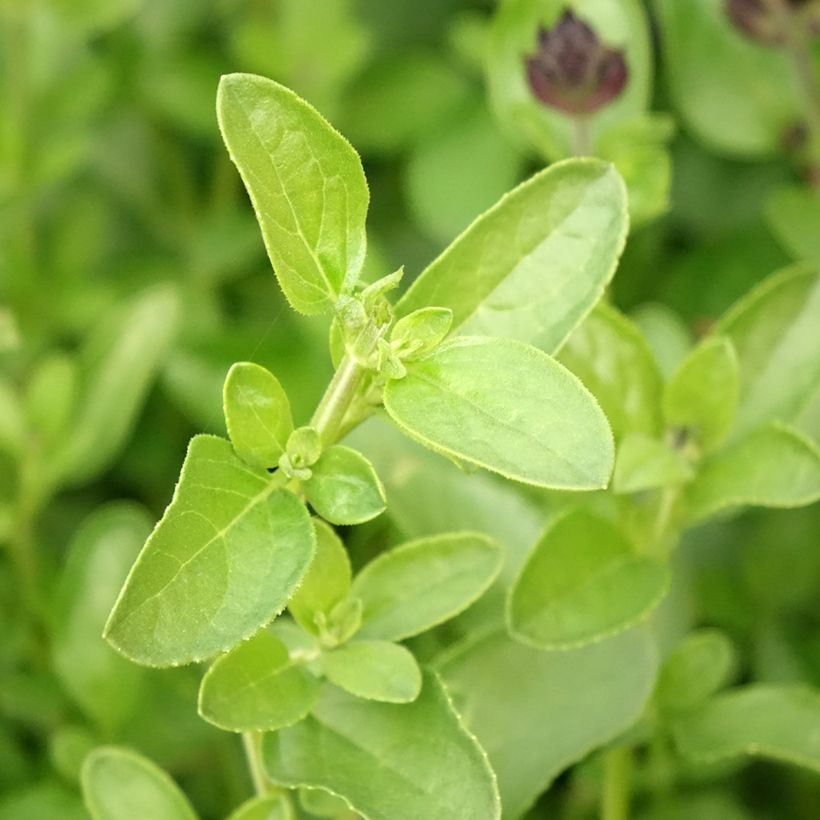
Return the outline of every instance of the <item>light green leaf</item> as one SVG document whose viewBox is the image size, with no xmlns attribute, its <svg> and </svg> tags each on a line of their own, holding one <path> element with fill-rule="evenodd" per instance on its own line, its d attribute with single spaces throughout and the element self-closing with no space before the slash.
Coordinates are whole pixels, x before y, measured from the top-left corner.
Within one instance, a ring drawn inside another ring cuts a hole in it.
<svg viewBox="0 0 820 820">
<path fill-rule="evenodd" d="M 71 485 L 87 482 L 103 471 L 111 462 L 129 434 L 155 375 L 174 337 L 179 319 L 180 303 L 176 291 L 167 286 L 151 290 L 133 299 L 116 315 L 102 327 L 85 352 L 77 409 L 70 424 L 70 432 L 53 456 L 52 465 L 55 480 Z"/>
<path fill-rule="evenodd" d="M 707 453 L 716 450 L 729 435 L 736 414 L 739 390 L 739 377 L 737 356 L 730 338 L 717 335 L 708 338 L 691 351 L 672 376 L 663 393 L 663 407 L 666 424 L 673 428 L 682 428 L 693 435 L 701 451 Z"/>
<path fill-rule="evenodd" d="M 661 668 L 656 693 L 657 700 L 662 709 L 669 712 L 685 711 L 698 706 L 727 683 L 734 672 L 737 660 L 733 645 L 725 634 L 716 629 L 703 629 L 689 635 L 666 659 Z"/>
<path fill-rule="evenodd" d="M 135 505 L 117 504 L 100 508 L 85 520 L 71 542 L 65 567 L 57 589 L 54 613 L 54 629 L 52 652 L 55 670 L 62 684 L 82 710 L 106 731 L 115 731 L 133 711 L 140 692 L 143 672 L 99 639 L 108 615 L 129 570 L 151 530 L 151 522 L 143 509 Z"/>
<path fill-rule="evenodd" d="M 658 364 L 662 376 L 666 379 L 670 378 L 689 351 L 692 345 L 692 338 L 688 326 L 674 310 L 660 303 L 650 302 L 640 306 L 630 313 L 632 320 L 644 337 Z"/>
<path fill-rule="evenodd" d="M 232 365 L 225 380 L 223 392 L 224 412 L 228 432 L 237 455 L 252 466 L 263 469 L 276 467 L 284 451 L 293 428 L 290 406 L 286 393 L 277 379 L 266 369 L 256 364 L 244 362 Z"/>
<path fill-rule="evenodd" d="M 217 114 L 224 141 L 244 181 L 260 224 L 268 253 L 283 292 L 294 308 L 308 314 L 327 312 L 341 294 L 352 289 L 362 268 L 366 247 L 365 224 L 369 195 L 361 161 L 352 146 L 311 106 L 288 89 L 268 79 L 248 74 L 232 74 L 221 77 L 217 98 Z"/>
<path fill-rule="evenodd" d="M 626 195 L 622 180 L 611 166 L 595 159 L 574 159 L 552 165 L 512 191 L 478 219 L 420 275 L 396 306 L 397 316 L 404 316 L 419 308 L 436 305 L 453 309 L 453 329 L 466 334 L 511 337 L 534 344 L 548 353 L 554 352 L 596 303 L 611 278 L 624 245 L 627 228 Z"/>
<path fill-rule="evenodd" d="M 154 820 L 196 820 L 196 815 L 187 799 L 168 775 L 148 759 L 128 749 L 110 746 L 99 747 L 86 758 L 82 772 L 82 785 L 85 802 L 93 820 L 134 820 L 138 818 L 150 818 Z"/>
<path fill-rule="evenodd" d="M 638 553 L 614 525 L 579 508 L 553 519 L 536 545 L 510 590 L 507 605 L 508 625 L 514 638 L 543 649 L 566 649 L 596 641 L 627 628 L 646 616 L 662 600 L 668 585 L 668 571 L 660 562 Z"/>
<path fill-rule="evenodd" d="M 319 634 L 314 616 L 320 613 L 328 614 L 336 604 L 346 596 L 350 588 L 351 580 L 351 567 L 348 554 L 341 540 L 332 528 L 319 519 L 314 519 L 313 523 L 316 531 L 317 547 L 314 558 L 302 583 L 291 598 L 288 604 L 289 611 L 297 622 L 307 631 L 313 634 Z"/>
<path fill-rule="evenodd" d="M 291 803 L 288 797 L 284 795 L 267 795 L 252 798 L 244 803 L 231 813 L 228 820 L 296 820 Z"/>
<path fill-rule="evenodd" d="M 88 820 L 89 816 L 76 792 L 51 778 L 38 779 L 38 782 L 22 788 L 5 790 L 0 799 L 0 820 L 44 820 L 44 818 L 59 818 L 59 820 Z"/>
<path fill-rule="evenodd" d="M 765 280 L 737 303 L 716 325 L 715 332 L 729 337 L 734 345 L 740 366 L 741 394 L 733 436 L 738 438 L 766 421 L 777 420 L 789 423 L 800 410 L 808 396 L 820 381 L 820 285 L 820 275 L 815 271 L 800 267 L 793 267 L 775 274 Z"/>
<path fill-rule="evenodd" d="M 766 214 L 773 232 L 793 257 L 797 260 L 804 260 L 816 266 L 820 264 L 820 199 L 811 187 L 794 185 L 780 189 L 774 192 L 767 205 Z"/>
<path fill-rule="evenodd" d="M 820 498 L 820 450 L 814 442 L 794 430 L 780 424 L 772 424 L 761 428 L 704 462 L 696 478 L 688 487 L 687 496 L 690 517 L 694 520 L 702 519 L 724 508 L 743 505 L 755 505 L 775 507 L 798 507 Z"/>
<path fill-rule="evenodd" d="M 322 666 L 326 677 L 334 684 L 359 697 L 377 701 L 400 703 L 411 702 L 418 697 L 422 683 L 421 672 L 412 653 L 403 647 L 388 641 L 375 640 L 371 641 L 353 641 L 322 656 Z"/>
<path fill-rule="evenodd" d="M 358 817 L 349 808 L 347 803 L 342 799 L 323 789 L 315 789 L 303 787 L 298 790 L 300 805 L 311 814 L 321 817 L 326 817 L 338 819 L 340 814 L 343 818 Z"/>
<path fill-rule="evenodd" d="M 263 630 L 228 653 L 216 659 L 203 678 L 200 686 L 198 708 L 201 717 L 220 728 L 230 731 L 272 731 L 299 721 L 308 714 L 318 695 L 320 682 L 302 667 L 291 663 L 287 649 L 284 644 L 268 632 Z"/>
<path fill-rule="evenodd" d="M 707 763 L 740 756 L 760 757 L 794 764 L 820 772 L 820 693 L 815 689 L 793 686 L 750 685 L 712 698 L 698 710 L 688 712 L 675 722 L 672 735 L 682 756 L 703 763 Z"/>
<path fill-rule="evenodd" d="M 408 360 L 418 358 L 424 355 L 441 343 L 447 335 L 452 325 L 452 311 L 448 308 L 428 307 L 418 309 L 398 320 L 391 331 L 390 340 L 402 359 Z"/>
<path fill-rule="evenodd" d="M 8 382 L 0 376 L 0 451 L 16 454 L 25 446 L 27 426 L 20 397 Z"/>
<path fill-rule="evenodd" d="M 639 433 L 626 435 L 618 447 L 612 485 L 613 491 L 617 493 L 630 493 L 685 483 L 694 476 L 694 470 L 681 453 L 672 449 L 662 442 Z"/>
<path fill-rule="evenodd" d="M 661 430 L 661 415 L 658 397 L 663 389 L 658 367 L 645 339 L 636 325 L 609 305 L 601 303 L 571 335 L 558 356 L 558 360 L 572 371 L 599 401 L 617 439 L 631 432 L 658 435 Z"/>
<path fill-rule="evenodd" d="M 266 769 L 273 782 L 291 787 L 302 786 L 324 788 L 340 796 L 368 820 L 417 820 L 421 818 L 447 818 L 451 820 L 499 820 L 500 808 L 494 775 L 480 746 L 462 726 L 441 683 L 433 674 L 425 673 L 421 695 L 411 704 L 381 704 L 358 699 L 329 687 L 309 718 L 297 725 L 265 737 L 264 756 Z"/>
<path fill-rule="evenodd" d="M 308 513 L 298 499 L 267 473 L 254 471 L 239 460 L 226 440 L 210 436 L 197 436 L 192 439 L 172 501 L 135 563 L 106 626 L 106 637 L 120 652 L 138 663 L 159 666 L 175 665 L 204 659 L 231 648 L 272 620 L 284 607 L 308 569 L 315 550 L 315 534 Z"/>
<path fill-rule="evenodd" d="M 523 646 L 499 631 L 458 646 L 442 661 L 441 674 L 468 726 L 482 744 L 498 777 L 505 817 L 519 818 L 562 771 L 629 728 L 638 719 L 653 688 L 656 666 L 655 649 L 649 637 L 644 631 L 632 630 L 615 637 L 580 649 L 558 652 L 546 652 Z"/>
<path fill-rule="evenodd" d="M 340 445 L 334 445 L 324 452 L 318 461 L 313 465 L 311 478 L 303 482 L 303 488 L 307 499 L 319 515 L 334 524 L 345 525 L 361 524 L 381 514 L 387 506 L 384 489 L 370 462 L 356 450 Z"/>
<path fill-rule="evenodd" d="M 365 566 L 353 581 L 353 593 L 363 601 L 363 614 L 359 637 L 399 640 L 415 635 L 449 619 L 465 609 L 483 594 L 498 574 L 504 556 L 497 544 L 486 536 L 474 533 L 452 533 L 438 535 L 409 542 L 382 554 Z"/>
<path fill-rule="evenodd" d="M 384 407 L 404 433 L 435 451 L 464 460 L 522 482 L 557 489 L 597 489 L 606 486 L 613 466 L 614 446 L 608 424 L 597 403 L 575 376 L 541 351 L 512 339 L 460 338 L 441 346 L 423 360 L 409 364 L 407 377 L 387 383 L 384 393 Z"/>
<path fill-rule="evenodd" d="M 39 362 L 27 386 L 25 401 L 25 411 L 32 429 L 41 437 L 44 445 L 50 448 L 64 432 L 76 400 L 76 387 L 77 373 L 74 359 L 62 353 L 54 353 Z"/>
</svg>

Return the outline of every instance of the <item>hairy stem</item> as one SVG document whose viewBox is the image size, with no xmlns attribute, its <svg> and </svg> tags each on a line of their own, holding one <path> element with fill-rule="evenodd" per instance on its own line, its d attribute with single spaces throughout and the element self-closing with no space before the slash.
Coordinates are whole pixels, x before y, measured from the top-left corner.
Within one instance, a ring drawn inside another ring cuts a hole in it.
<svg viewBox="0 0 820 820">
<path fill-rule="evenodd" d="M 346 413 L 354 399 L 364 374 L 363 368 L 353 359 L 349 355 L 345 355 L 317 407 L 310 424 L 317 429 L 324 443 L 329 444 L 338 439 Z"/>
<path fill-rule="evenodd" d="M 258 732 L 243 732 L 242 737 L 243 745 L 254 788 L 257 794 L 261 796 L 269 793 L 272 789 L 271 785 L 264 770 L 261 755 L 261 748 L 260 744 L 262 735 Z"/>
<path fill-rule="evenodd" d="M 604 779 L 601 798 L 601 809 L 600 814 L 601 820 L 626 820 L 629 816 L 630 780 L 632 765 L 632 754 L 630 749 L 626 747 L 616 747 L 607 751 L 604 758 Z"/>
</svg>

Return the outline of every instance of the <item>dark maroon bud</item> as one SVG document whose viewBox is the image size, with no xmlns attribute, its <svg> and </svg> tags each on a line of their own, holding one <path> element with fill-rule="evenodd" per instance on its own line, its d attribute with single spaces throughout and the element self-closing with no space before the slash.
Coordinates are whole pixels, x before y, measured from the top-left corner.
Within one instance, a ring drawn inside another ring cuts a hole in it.
<svg viewBox="0 0 820 820">
<path fill-rule="evenodd" d="M 581 20 L 570 10 L 566 10 L 552 29 L 540 28 L 538 35 L 536 53 L 525 59 L 528 83 L 534 95 L 544 104 L 571 115 L 590 114 L 611 102 L 622 93 L 629 76 L 623 51 L 605 47 L 591 27 Z"/>
<path fill-rule="evenodd" d="M 725 7 L 728 17 L 736 27 L 750 38 L 767 45 L 782 45 L 787 38 L 788 15 L 794 13 L 806 19 L 799 21 L 805 23 L 808 32 L 816 33 L 817 23 L 817 3 L 813 0 L 725 0 Z M 815 6 L 806 13 L 804 7 Z"/>
</svg>

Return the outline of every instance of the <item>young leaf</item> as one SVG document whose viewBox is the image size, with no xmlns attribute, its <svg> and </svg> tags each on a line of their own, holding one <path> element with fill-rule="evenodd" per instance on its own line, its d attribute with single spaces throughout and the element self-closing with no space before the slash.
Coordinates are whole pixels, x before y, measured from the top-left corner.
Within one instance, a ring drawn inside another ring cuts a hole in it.
<svg viewBox="0 0 820 820">
<path fill-rule="evenodd" d="M 50 448 L 64 432 L 76 399 L 76 364 L 74 359 L 64 354 L 56 353 L 47 357 L 39 364 L 27 386 L 25 398 L 25 412 L 31 426 Z"/>
<path fill-rule="evenodd" d="M 128 749 L 110 746 L 96 748 L 85 760 L 82 770 L 82 787 L 85 802 L 93 820 L 134 820 L 138 818 L 150 818 L 154 820 L 196 820 L 196 815 L 187 799 L 168 775 L 148 759 Z"/>
<path fill-rule="evenodd" d="M 352 146 L 311 106 L 288 89 L 268 79 L 248 74 L 232 74 L 221 77 L 217 98 L 217 112 L 223 139 L 250 195 L 274 271 L 290 304 L 300 312 L 312 314 L 330 311 L 339 296 L 353 287 L 363 264 L 366 246 L 365 224 L 369 195 L 361 161 Z"/>
<path fill-rule="evenodd" d="M 616 439 L 633 432 L 657 437 L 661 431 L 661 415 L 659 397 L 663 386 L 657 364 L 644 336 L 636 325 L 609 305 L 601 303 L 570 336 L 557 359 L 576 375 L 597 399 L 609 422 Z"/>
<path fill-rule="evenodd" d="M 612 166 L 595 159 L 574 159 L 556 163 L 505 195 L 495 206 L 481 216 L 422 273 L 395 307 L 399 317 L 433 304 L 453 310 L 453 329 L 465 334 L 511 337 L 533 344 L 552 354 L 597 302 L 613 274 L 624 245 L 627 228 L 626 192 L 621 178 Z"/>
<path fill-rule="evenodd" d="M 263 470 L 277 466 L 293 428 L 290 406 L 286 393 L 277 379 L 266 368 L 250 363 L 237 363 L 232 366 L 225 381 L 223 392 L 224 411 L 228 433 L 235 451 L 247 463 Z"/>
<path fill-rule="evenodd" d="M 739 756 L 761 757 L 802 766 L 820 772 L 820 693 L 815 689 L 792 686 L 751 685 L 711 698 L 699 710 L 687 712 L 674 722 L 673 734 L 678 750 L 685 757 L 704 764 Z"/>
<path fill-rule="evenodd" d="M 682 454 L 672 449 L 662 442 L 639 433 L 634 433 L 624 437 L 618 447 L 612 485 L 613 491 L 617 493 L 633 493 L 666 486 L 672 486 L 688 482 L 694 475 L 694 470 Z"/>
<path fill-rule="evenodd" d="M 171 504 L 144 547 L 127 580 L 107 624 L 105 636 L 120 652 L 138 663 L 157 666 L 175 665 L 202 660 L 232 647 L 272 620 L 282 609 L 308 569 L 315 550 L 315 533 L 306 509 L 291 492 L 280 488 L 276 478 L 249 468 L 234 453 L 228 441 L 203 434 L 192 439 Z"/>
<path fill-rule="evenodd" d="M 102 507 L 85 519 L 71 542 L 65 567 L 57 591 L 54 614 L 53 661 L 59 680 L 83 711 L 107 731 L 115 731 L 133 711 L 140 693 L 143 672 L 99 639 L 109 613 L 129 570 L 151 530 L 151 522 L 144 510 L 137 506 L 123 503 Z"/>
<path fill-rule="evenodd" d="M 286 795 L 267 795 L 254 797 L 244 803 L 231 813 L 227 820 L 297 820 L 290 801 Z"/>
<path fill-rule="evenodd" d="M 770 276 L 738 302 L 716 325 L 715 332 L 730 337 L 737 353 L 741 379 L 740 400 L 733 435 L 738 438 L 771 419 L 790 423 L 820 380 L 820 313 L 820 275 L 813 269 L 796 266 Z"/>
<path fill-rule="evenodd" d="M 421 689 L 421 672 L 413 655 L 404 647 L 387 641 L 376 640 L 372 641 L 353 641 L 323 655 L 322 664 L 326 677 L 334 684 L 359 697 L 377 701 L 397 703 L 406 703 L 415 700 Z"/>
<path fill-rule="evenodd" d="M 301 787 L 298 791 L 300 804 L 309 813 L 316 816 L 332 818 L 339 820 L 341 815 L 342 820 L 351 820 L 359 815 L 353 815 L 346 802 L 341 798 L 323 789 L 316 789 Z"/>
<path fill-rule="evenodd" d="M 462 725 L 437 677 L 426 672 L 420 696 L 411 704 L 381 704 L 359 699 L 331 687 L 326 690 L 309 718 L 297 725 L 265 736 L 264 755 L 266 769 L 273 782 L 290 787 L 304 786 L 323 788 L 343 797 L 354 810 L 370 820 L 417 820 L 421 818 L 447 818 L 451 820 L 499 820 L 500 808 L 495 779 L 482 749 Z"/>
<path fill-rule="evenodd" d="M 216 659 L 203 678 L 200 687 L 198 708 L 201 718 L 227 731 L 273 731 L 301 720 L 306 716 L 317 698 L 320 684 L 316 678 L 300 666 L 291 664 L 288 651 L 284 644 L 268 632 L 263 630 L 228 653 Z"/>
<path fill-rule="evenodd" d="M 704 462 L 696 478 L 686 489 L 690 518 L 699 520 L 728 507 L 744 505 L 757 505 L 775 507 L 794 507 L 808 504 L 820 497 L 820 450 L 814 442 L 788 427 L 775 423 L 763 427 Z"/>
<path fill-rule="evenodd" d="M 406 434 L 435 451 L 464 460 L 522 482 L 557 489 L 600 489 L 608 483 L 614 457 L 612 434 L 598 404 L 576 377 L 541 351 L 512 339 L 458 338 L 442 346 L 418 362 L 408 363 L 407 377 L 386 383 L 383 402 L 389 415 Z"/>
<path fill-rule="evenodd" d="M 329 613 L 332 608 L 348 594 L 351 581 L 351 568 L 348 554 L 342 542 L 332 528 L 319 519 L 314 519 L 313 523 L 316 531 L 317 543 L 316 554 L 302 583 L 288 602 L 288 609 L 296 621 L 307 631 L 313 634 L 319 634 L 314 615 L 321 613 Z"/>
<path fill-rule="evenodd" d="M 363 614 L 359 637 L 400 640 L 422 632 L 458 614 L 482 595 L 499 573 L 503 556 L 497 544 L 486 536 L 474 533 L 451 533 L 412 541 L 382 554 L 368 564 L 355 578 L 352 592 L 363 601 Z"/>
<path fill-rule="evenodd" d="M 729 435 L 736 413 L 739 389 L 739 377 L 737 357 L 731 340 L 722 336 L 712 336 L 696 347 L 680 365 L 665 388 L 663 395 L 663 411 L 668 427 L 685 429 L 693 435 L 701 451 L 707 454 L 717 449 Z"/>
<path fill-rule="evenodd" d="M 698 706 L 728 682 L 734 670 L 736 659 L 733 645 L 723 632 L 713 629 L 704 629 L 691 634 L 668 656 L 662 665 L 656 691 L 657 700 L 662 709 L 668 712 L 682 712 Z"/>
<path fill-rule="evenodd" d="M 624 630 L 645 616 L 660 602 L 668 587 L 668 570 L 656 560 L 636 553 L 633 547 L 611 523 L 578 508 L 552 521 L 530 555 L 509 592 L 507 612 L 509 628 L 516 639 L 543 649 L 565 649 L 600 640 L 608 635 Z"/>
<path fill-rule="evenodd" d="M 384 489 L 370 462 L 356 450 L 340 445 L 334 445 L 324 452 L 312 468 L 312 476 L 302 484 L 307 499 L 319 515 L 334 524 L 343 525 L 361 524 L 381 514 L 386 506 Z"/>
<path fill-rule="evenodd" d="M 451 651 L 441 665 L 442 676 L 472 731 L 486 750 L 498 779 L 505 817 L 520 818 L 560 772 L 630 727 L 639 717 L 652 691 L 657 663 L 652 639 L 644 631 L 632 630 L 580 649 L 558 652 L 540 651 L 515 642 L 504 632 L 492 633 L 465 642 Z"/>
<path fill-rule="evenodd" d="M 390 336 L 391 342 L 399 352 L 402 359 L 408 360 L 421 357 L 441 343 L 447 335 L 452 325 L 453 315 L 449 308 L 428 307 L 418 309 L 398 320 L 392 330 Z"/>
</svg>

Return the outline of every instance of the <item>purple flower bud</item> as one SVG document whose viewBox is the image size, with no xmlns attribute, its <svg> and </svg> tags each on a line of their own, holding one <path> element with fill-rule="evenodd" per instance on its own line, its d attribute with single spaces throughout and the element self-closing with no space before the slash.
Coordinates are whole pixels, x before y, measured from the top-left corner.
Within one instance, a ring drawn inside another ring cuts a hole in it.
<svg viewBox="0 0 820 820">
<path fill-rule="evenodd" d="M 813 14 L 806 14 L 804 21 L 812 34 L 817 34 L 817 4 L 812 0 L 725 0 L 725 10 L 730 20 L 736 27 L 750 38 L 767 45 L 782 45 L 787 38 L 784 15 L 792 11 L 803 16 L 803 6 L 814 5 Z"/>
<path fill-rule="evenodd" d="M 605 47 L 591 27 L 582 21 L 571 10 L 566 10 L 556 25 L 551 30 L 539 29 L 536 53 L 525 59 L 528 84 L 534 95 L 544 104 L 571 115 L 593 113 L 619 96 L 626 85 L 628 73 L 623 51 Z"/>
</svg>

